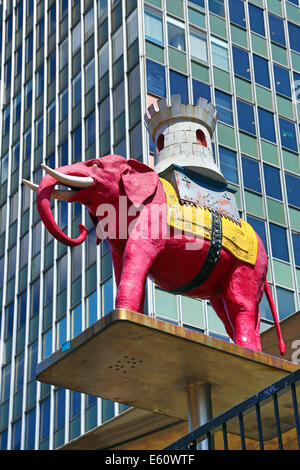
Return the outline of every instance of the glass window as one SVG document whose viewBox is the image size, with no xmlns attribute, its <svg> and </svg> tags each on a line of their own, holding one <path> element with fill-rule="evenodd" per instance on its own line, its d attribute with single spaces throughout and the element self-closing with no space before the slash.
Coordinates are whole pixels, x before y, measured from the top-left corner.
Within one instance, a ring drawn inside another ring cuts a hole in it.
<svg viewBox="0 0 300 470">
<path fill-rule="evenodd" d="M 53 267 L 46 271 L 45 274 L 45 286 L 44 301 L 44 305 L 46 305 L 52 300 L 53 296 Z"/>
<path fill-rule="evenodd" d="M 107 97 L 100 105 L 100 134 L 102 134 L 109 128 L 110 124 L 110 106 L 109 97 Z"/>
<path fill-rule="evenodd" d="M 9 132 L 10 116 L 10 106 L 7 106 L 3 112 L 4 118 L 4 134 L 7 134 Z"/>
<path fill-rule="evenodd" d="M 269 223 L 270 230 L 270 234 L 272 250 L 272 254 L 274 257 L 279 259 L 285 261 L 289 262 L 289 258 L 288 247 L 287 242 L 286 229 L 280 226 L 276 225 L 272 223 Z"/>
<path fill-rule="evenodd" d="M 181 94 L 181 102 L 185 104 L 189 102 L 188 98 L 187 77 L 177 72 L 170 70 L 170 87 L 171 95 Z"/>
<path fill-rule="evenodd" d="M 272 41 L 281 45 L 285 46 L 286 44 L 284 30 L 284 24 L 282 19 L 270 13 L 269 14 L 269 22 L 270 36 Z"/>
<path fill-rule="evenodd" d="M 28 80 L 30 81 L 26 83 L 25 88 L 25 110 L 28 110 L 32 105 L 32 80 Z"/>
<path fill-rule="evenodd" d="M 210 86 L 205 83 L 201 82 L 197 80 L 193 79 L 192 81 L 193 87 L 193 99 L 194 105 L 196 105 L 199 98 L 202 97 L 206 99 L 210 102 L 211 100 Z"/>
<path fill-rule="evenodd" d="M 291 49 L 299 53 L 300 53 L 300 43 L 299 39 L 300 35 L 300 27 L 295 25 L 295 24 L 288 22 L 288 28 L 290 44 Z"/>
<path fill-rule="evenodd" d="M 299 268 L 300 266 L 300 235 L 297 233 L 292 232 L 292 237 L 294 253 L 295 263 Z"/>
<path fill-rule="evenodd" d="M 216 108 L 218 112 L 218 120 L 226 123 L 230 125 L 233 125 L 232 99 L 233 98 L 229 94 L 219 91 L 221 90 L 215 90 L 215 94 Z"/>
<path fill-rule="evenodd" d="M 124 85 L 124 81 L 122 81 L 115 89 L 113 92 L 114 104 L 114 114 L 115 118 L 117 117 L 124 111 L 125 107 L 125 102 Z"/>
<path fill-rule="evenodd" d="M 209 7 L 209 11 L 212 13 L 214 13 L 217 15 L 224 17 L 224 0 L 208 0 Z"/>
<path fill-rule="evenodd" d="M 14 122 L 15 122 L 19 121 L 20 117 L 21 109 L 21 94 L 19 93 L 14 99 Z"/>
<path fill-rule="evenodd" d="M 36 37 L 37 43 L 37 49 L 41 47 L 43 45 L 44 41 L 44 19 L 42 19 L 37 25 L 37 39 Z"/>
<path fill-rule="evenodd" d="M 161 97 L 166 97 L 166 90 L 165 71 L 165 67 L 162 65 L 152 61 L 146 58 L 147 76 L 147 90 L 148 92 Z"/>
<path fill-rule="evenodd" d="M 102 290 L 101 288 L 102 298 L 102 303 L 103 315 L 105 315 L 113 310 L 113 286 L 112 277 L 110 277 L 107 281 L 102 284 Z"/>
<path fill-rule="evenodd" d="M 55 79 L 56 73 L 56 53 L 54 53 L 50 55 L 48 59 L 48 79 L 49 83 Z"/>
<path fill-rule="evenodd" d="M 86 148 L 90 147 L 95 141 L 95 112 L 93 112 L 87 117 L 85 121 L 86 127 L 86 140 L 85 145 L 86 143 Z"/>
<path fill-rule="evenodd" d="M 15 388 L 15 393 L 22 389 L 23 388 L 24 368 L 24 353 L 21 353 L 20 355 L 16 357 L 15 364 L 15 384 L 14 382 Z"/>
<path fill-rule="evenodd" d="M 35 427 L 36 413 L 36 409 L 34 408 L 28 413 L 26 413 L 26 423 L 25 444 L 25 449 L 28 450 L 32 449 L 33 451 L 35 444 Z"/>
<path fill-rule="evenodd" d="M 138 64 L 128 75 L 129 99 L 130 103 L 133 103 L 136 98 L 140 95 L 140 69 Z"/>
<path fill-rule="evenodd" d="M 184 24 L 170 17 L 167 18 L 168 38 L 168 42 L 169 46 L 171 46 L 181 51 L 185 51 L 185 29 Z"/>
<path fill-rule="evenodd" d="M 95 290 L 93 293 L 86 298 L 86 306 L 87 326 L 90 326 L 97 321 L 97 293 Z"/>
<path fill-rule="evenodd" d="M 229 0 L 229 6 L 230 20 L 231 22 L 243 27 L 244 28 L 246 27 L 246 23 L 244 5 L 244 1 L 242 0 Z"/>
<path fill-rule="evenodd" d="M 253 54 L 253 59 L 254 71 L 255 79 L 256 83 L 257 83 L 264 86 L 268 88 L 270 88 L 270 83 L 269 72 L 268 61 L 260 56 Z"/>
<path fill-rule="evenodd" d="M 200 7 L 205 8 L 204 0 L 189 0 L 189 3 L 192 3 Z"/>
<path fill-rule="evenodd" d="M 12 303 L 5 308 L 5 323 L 4 340 L 6 340 L 12 336 L 13 327 L 14 311 L 14 304 Z"/>
<path fill-rule="evenodd" d="M 65 88 L 67 89 L 63 91 L 60 96 L 60 120 L 62 120 L 67 116 L 68 112 L 68 88 Z"/>
<path fill-rule="evenodd" d="M 80 49 L 81 45 L 81 23 L 79 22 L 74 28 L 72 31 L 72 53 L 74 56 L 79 49 Z"/>
<path fill-rule="evenodd" d="M 261 239 L 263 243 L 267 253 L 268 253 L 267 241 L 266 236 L 265 222 L 252 216 L 247 215 L 247 221 L 254 229 Z"/>
<path fill-rule="evenodd" d="M 57 261 L 57 287 L 58 293 L 66 289 L 67 285 L 67 255 L 65 255 Z"/>
<path fill-rule="evenodd" d="M 279 315 L 279 319 L 282 320 L 287 317 L 291 315 L 296 312 L 295 311 L 294 294 L 293 292 L 283 288 L 277 286 L 276 289 L 278 304 Z"/>
<path fill-rule="evenodd" d="M 263 165 L 265 181 L 266 193 L 267 195 L 276 199 L 282 200 L 282 196 L 280 178 L 280 174 L 279 169 L 267 164 Z"/>
<path fill-rule="evenodd" d="M 225 42 L 221 40 L 214 37 L 211 37 L 211 45 L 212 59 L 213 65 L 227 71 L 229 70 L 228 53 L 228 44 Z"/>
<path fill-rule="evenodd" d="M 89 62 L 89 63 L 86 67 L 86 84 L 85 82 L 86 88 L 86 94 L 95 84 L 95 65 L 94 58 L 93 60 Z"/>
<path fill-rule="evenodd" d="M 258 192 L 261 193 L 261 183 L 259 167 L 259 163 L 256 161 L 250 158 L 243 156 L 242 157 L 242 165 L 244 184 L 245 188 L 253 190 Z"/>
<path fill-rule="evenodd" d="M 22 420 L 20 419 L 12 425 L 12 450 L 20 450 L 21 444 L 21 424 Z"/>
<path fill-rule="evenodd" d="M 65 315 L 61 320 L 56 323 L 56 349 L 60 349 L 65 342 L 67 340 L 66 339 L 67 319 Z"/>
<path fill-rule="evenodd" d="M 10 59 L 6 62 L 5 67 L 4 75 L 5 79 L 5 84 L 7 88 L 10 85 L 11 81 L 11 59 Z"/>
<path fill-rule="evenodd" d="M 276 92 L 283 95 L 290 97 L 291 97 L 290 77 L 289 72 L 288 70 L 281 67 L 275 64 L 273 65 L 274 69 L 274 75 Z"/>
<path fill-rule="evenodd" d="M 54 131 L 55 127 L 55 102 L 48 107 L 48 134 L 49 134 Z"/>
<path fill-rule="evenodd" d="M 72 418 L 80 414 L 81 408 L 81 394 L 80 392 L 72 391 L 70 393 L 70 418 Z"/>
<path fill-rule="evenodd" d="M 36 123 L 36 129 L 35 127 L 36 137 L 36 147 L 37 147 L 43 143 L 43 117 L 41 117 Z"/>
<path fill-rule="evenodd" d="M 22 47 L 20 47 L 16 50 L 15 55 L 15 75 L 19 74 L 21 72 L 22 68 Z"/>
<path fill-rule="evenodd" d="M 161 16 L 151 12 L 147 10 L 145 10 L 145 35 L 146 39 L 154 42 L 160 45 L 164 45 L 163 30 L 163 23 L 162 18 Z"/>
<path fill-rule="evenodd" d="M 68 0 L 62 0 L 61 3 L 60 8 L 61 6 L 60 11 L 60 19 L 62 20 L 65 15 L 67 15 L 68 9 Z"/>
<path fill-rule="evenodd" d="M 227 148 L 220 146 L 219 145 L 219 149 L 220 167 L 222 172 L 227 181 L 238 184 L 238 175 L 237 164 L 236 153 L 233 151 Z"/>
<path fill-rule="evenodd" d="M 16 7 L 16 30 L 18 30 L 22 27 L 23 17 L 23 2 L 20 2 Z"/>
<path fill-rule="evenodd" d="M 84 17 L 84 22 L 85 36 L 85 40 L 86 40 L 93 34 L 94 28 L 94 10 L 92 7 L 86 14 Z"/>
<path fill-rule="evenodd" d="M 28 381 L 35 379 L 36 375 L 36 368 L 38 357 L 38 343 L 36 340 L 34 343 L 29 346 L 28 351 L 29 355 L 28 356 Z"/>
<path fill-rule="evenodd" d="M 44 359 L 48 357 L 52 354 L 52 328 L 50 328 L 43 336 L 43 359 Z"/>
<path fill-rule="evenodd" d="M 36 73 L 36 97 L 40 96 L 43 92 L 44 86 L 44 67 L 41 67 Z"/>
<path fill-rule="evenodd" d="M 112 39 L 113 63 L 114 62 L 116 62 L 123 54 L 123 28 L 120 28 L 114 35 Z"/>
<path fill-rule="evenodd" d="M 27 63 L 32 59 L 33 53 L 33 34 L 32 32 L 27 36 L 26 41 L 26 63 Z"/>
<path fill-rule="evenodd" d="M 258 108 L 258 114 L 260 130 L 260 136 L 265 139 L 269 140 L 276 143 L 276 139 L 274 123 L 274 118 L 273 113 L 272 113 L 261 108 Z"/>
<path fill-rule="evenodd" d="M 54 395 L 55 404 L 54 405 L 54 429 L 56 430 L 63 426 L 65 422 L 65 389 L 59 389 L 55 390 Z"/>
<path fill-rule="evenodd" d="M 127 19 L 127 47 L 128 47 L 137 39 L 138 35 L 139 26 L 138 25 L 138 11 L 137 9 L 133 11 L 133 12 Z"/>
<path fill-rule="evenodd" d="M 73 83 L 73 107 L 75 107 L 80 101 L 81 103 L 81 73 L 80 73 L 74 78 Z"/>
<path fill-rule="evenodd" d="M 190 50 L 192 58 L 194 58 L 207 62 L 208 58 L 207 57 L 207 44 L 205 36 L 195 31 L 191 30 L 190 31 Z"/>
<path fill-rule="evenodd" d="M 244 131 L 254 134 L 256 133 L 255 127 L 255 123 L 253 106 L 243 101 L 237 100 L 237 108 L 238 116 L 239 128 Z"/>
<path fill-rule="evenodd" d="M 31 289 L 31 317 L 35 316 L 39 311 L 40 290 L 40 283 L 38 279 L 36 282 L 32 284 Z"/>
<path fill-rule="evenodd" d="M 45 400 L 41 401 L 40 406 L 40 441 L 42 441 L 48 437 L 49 436 L 50 420 L 50 397 L 47 397 Z"/>
<path fill-rule="evenodd" d="M 100 77 L 103 77 L 106 72 L 108 71 L 109 65 L 109 53 L 108 44 L 106 45 L 100 49 L 99 54 L 99 63 L 100 73 Z"/>
<path fill-rule="evenodd" d="M 286 186 L 287 192 L 288 203 L 299 208 L 300 208 L 300 179 L 298 176 L 287 173 L 285 173 Z"/>
<path fill-rule="evenodd" d="M 282 146 L 286 148 L 297 152 L 298 150 L 297 139 L 295 131 L 295 123 L 287 120 L 281 117 L 279 117 L 280 134 L 281 138 L 281 142 Z"/>
<path fill-rule="evenodd" d="M 50 8 L 49 13 L 49 35 L 50 35 L 55 31 L 56 27 L 56 5 L 54 2 L 54 5 Z"/>
<path fill-rule="evenodd" d="M 71 337 L 73 338 L 81 333 L 82 329 L 82 307 L 80 303 L 77 307 L 72 310 L 71 319 Z"/>
<path fill-rule="evenodd" d="M 248 52 L 235 46 L 232 46 L 233 57 L 234 71 L 235 74 L 249 80 L 251 79 L 250 75 L 249 54 Z"/>
<path fill-rule="evenodd" d="M 72 142 L 73 158 L 75 161 L 81 156 L 82 150 L 82 143 L 81 126 L 80 126 L 73 132 L 72 137 Z"/>
<path fill-rule="evenodd" d="M 60 46 L 60 69 L 61 71 L 68 62 L 68 38 L 66 38 L 62 44 Z"/>
<path fill-rule="evenodd" d="M 265 36 L 264 15 L 264 13 L 262 9 L 250 3 L 248 3 L 249 13 L 250 23 L 250 27 L 251 31 L 260 34 L 260 35 Z"/>
</svg>

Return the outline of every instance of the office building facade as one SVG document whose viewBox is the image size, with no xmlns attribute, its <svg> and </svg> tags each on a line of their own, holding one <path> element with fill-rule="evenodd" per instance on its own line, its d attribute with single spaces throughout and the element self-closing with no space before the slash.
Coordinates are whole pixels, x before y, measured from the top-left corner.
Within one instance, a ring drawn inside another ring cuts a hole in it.
<svg viewBox="0 0 300 470">
<path fill-rule="evenodd" d="M 22 177 L 39 184 L 43 174 L 40 164 L 44 163 L 53 168 L 111 153 L 138 159 L 149 165 L 153 164 L 154 150 L 144 125 L 144 115 L 148 106 L 159 98 L 180 94 L 182 102 L 196 104 L 198 97 L 203 96 L 217 106 L 219 118 L 214 137 L 214 157 L 227 180 L 235 190 L 240 215 L 252 224 L 263 240 L 269 256 L 269 279 L 280 320 L 299 310 L 300 268 L 299 124 L 300 120 L 300 6 L 298 0 L 59 0 L 3 0 L 1 5 L 0 160 L 0 304 L 1 308 L 0 365 L 0 449 L 54 449 L 94 428 L 126 409 L 124 405 L 39 383 L 35 379 L 35 366 L 78 334 L 113 309 L 116 290 L 109 251 L 106 242 L 96 247 L 96 234 L 86 212 L 80 205 L 54 201 L 51 206 L 59 225 L 71 236 L 77 236 L 78 223 L 84 223 L 89 229 L 87 240 L 81 247 L 69 248 L 57 242 L 47 233 L 40 220 L 34 194 L 21 184 Z M 147 285 L 146 313 L 227 340 L 226 332 L 209 303 L 172 295 L 158 289 L 149 281 Z M 272 325 L 272 317 L 264 297 L 261 303 L 261 331 Z"/>
</svg>

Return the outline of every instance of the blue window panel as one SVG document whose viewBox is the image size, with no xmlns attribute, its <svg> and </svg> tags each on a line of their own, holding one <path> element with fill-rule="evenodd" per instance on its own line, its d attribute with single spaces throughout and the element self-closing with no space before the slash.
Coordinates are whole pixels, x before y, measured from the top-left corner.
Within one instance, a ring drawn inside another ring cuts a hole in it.
<svg viewBox="0 0 300 470">
<path fill-rule="evenodd" d="M 270 88 L 270 83 L 269 72 L 268 61 L 265 59 L 255 54 L 253 54 L 254 73 L 255 77 L 255 82 L 268 88 Z"/>
<path fill-rule="evenodd" d="M 21 444 L 21 424 L 22 420 L 21 419 L 19 420 L 13 424 L 12 431 L 12 450 L 20 450 Z"/>
<path fill-rule="evenodd" d="M 71 391 L 70 398 L 70 417 L 72 418 L 79 414 L 81 409 L 81 392 Z"/>
<path fill-rule="evenodd" d="M 299 5 L 299 0 L 288 0 L 289 2 L 295 4 L 295 5 Z"/>
<path fill-rule="evenodd" d="M 170 87 L 171 95 L 181 94 L 181 102 L 184 104 L 188 104 L 189 100 L 188 99 L 187 77 L 181 74 L 174 71 L 170 70 Z"/>
<path fill-rule="evenodd" d="M 55 419 L 54 426 L 55 430 L 56 430 L 65 424 L 65 389 L 61 389 L 56 390 L 55 395 Z"/>
<path fill-rule="evenodd" d="M 287 317 L 291 315 L 296 312 L 295 311 L 294 294 L 293 292 L 278 286 L 276 287 L 279 315 L 279 319 L 282 320 Z"/>
<path fill-rule="evenodd" d="M 272 41 L 281 45 L 285 46 L 286 44 L 284 31 L 284 27 L 283 20 L 278 17 L 273 15 L 269 12 L 269 22 L 270 36 Z"/>
<path fill-rule="evenodd" d="M 229 0 L 229 5 L 230 21 L 244 28 L 246 27 L 245 13 L 244 6 L 244 1 L 242 0 Z"/>
<path fill-rule="evenodd" d="M 280 174 L 278 169 L 270 165 L 266 164 L 263 165 L 265 182 L 266 192 L 267 196 L 269 196 L 279 200 L 282 200 L 282 195 L 280 178 Z"/>
<path fill-rule="evenodd" d="M 233 151 L 224 147 L 220 146 L 219 147 L 220 167 L 223 174 L 227 181 L 237 184 L 238 184 L 238 175 L 237 166 L 236 153 Z"/>
<path fill-rule="evenodd" d="M 269 222 L 270 232 L 271 243 L 272 249 L 272 253 L 274 257 L 279 259 L 285 261 L 289 262 L 289 258 L 288 247 L 287 242 L 286 229 L 280 226 L 270 223 Z"/>
<path fill-rule="evenodd" d="M 295 124 L 292 122 L 285 119 L 281 117 L 279 117 L 280 134 L 281 138 L 281 145 L 286 148 L 294 151 L 297 152 L 298 150 L 297 140 L 295 130 Z"/>
<path fill-rule="evenodd" d="M 295 264 L 300 267 L 300 235 L 297 233 L 292 232 L 292 236 L 293 246 L 294 252 Z"/>
<path fill-rule="evenodd" d="M 48 437 L 49 436 L 50 418 L 50 397 L 48 397 L 48 398 L 41 402 L 40 413 L 40 441 L 42 441 Z"/>
<path fill-rule="evenodd" d="M 147 76 L 147 90 L 148 92 L 161 97 L 166 97 L 166 90 L 165 71 L 165 67 L 162 65 L 148 59 L 146 60 Z"/>
<path fill-rule="evenodd" d="M 274 118 L 273 113 L 272 113 L 261 108 L 258 108 L 258 114 L 260 130 L 260 136 L 263 138 L 276 143 L 276 139 L 274 123 Z"/>
<path fill-rule="evenodd" d="M 228 94 L 220 91 L 219 90 L 215 90 L 216 110 L 217 108 L 218 114 L 218 120 L 226 123 L 230 125 L 233 125 L 232 101 L 232 97 Z"/>
<path fill-rule="evenodd" d="M 288 173 L 285 173 L 285 177 L 286 183 L 287 193 L 288 203 L 299 208 L 300 208 L 300 179 L 298 176 L 292 175 Z"/>
<path fill-rule="evenodd" d="M 193 101 L 195 105 L 196 105 L 199 98 L 202 97 L 206 99 L 210 102 L 211 100 L 210 86 L 204 83 L 197 80 L 193 79 L 192 84 L 193 82 Z"/>
<path fill-rule="evenodd" d="M 258 162 L 250 158 L 249 158 L 242 156 L 242 168 L 243 172 L 244 186 L 247 188 L 258 192 L 261 193 L 261 182 L 260 175 L 259 166 Z"/>
<path fill-rule="evenodd" d="M 209 7 L 209 11 L 216 14 L 217 15 L 224 17 L 224 0 L 208 0 Z"/>
<path fill-rule="evenodd" d="M 299 53 L 300 53 L 300 27 L 288 22 L 288 28 L 290 44 L 291 49 Z"/>
<path fill-rule="evenodd" d="M 80 157 L 82 150 L 81 148 L 82 144 L 82 139 L 81 126 L 74 131 L 73 138 L 73 159 L 76 160 Z"/>
<path fill-rule="evenodd" d="M 274 75 L 276 92 L 285 96 L 290 97 L 291 97 L 290 75 L 288 70 L 274 64 Z"/>
<path fill-rule="evenodd" d="M 164 45 L 163 32 L 163 23 L 162 18 L 161 16 L 147 10 L 145 10 L 145 35 L 146 39 L 155 42 L 160 45 Z"/>
<path fill-rule="evenodd" d="M 189 0 L 190 3 L 193 3 L 199 6 L 200 7 L 205 8 L 204 0 Z"/>
<path fill-rule="evenodd" d="M 247 80 L 251 80 L 250 73 L 249 56 L 248 52 L 235 46 L 232 46 L 233 55 L 234 69 L 234 73 L 237 75 L 247 79 Z"/>
<path fill-rule="evenodd" d="M 264 13 L 262 9 L 250 3 L 248 5 L 249 10 L 250 26 L 251 31 L 261 35 L 265 37 L 265 34 Z"/>
<path fill-rule="evenodd" d="M 253 228 L 257 234 L 258 234 L 262 241 L 264 245 L 266 252 L 268 253 L 267 241 L 266 236 L 265 222 L 259 219 L 247 215 L 247 221 Z"/>
<path fill-rule="evenodd" d="M 36 414 L 36 410 L 35 408 L 29 412 L 26 416 L 26 428 L 25 445 L 25 449 L 29 450 L 30 449 L 34 449 L 35 443 L 35 426 Z"/>
<path fill-rule="evenodd" d="M 255 127 L 255 122 L 254 115 L 253 106 L 249 104 L 239 100 L 237 100 L 237 108 L 238 114 L 239 128 L 242 130 L 255 135 L 256 132 Z"/>
</svg>

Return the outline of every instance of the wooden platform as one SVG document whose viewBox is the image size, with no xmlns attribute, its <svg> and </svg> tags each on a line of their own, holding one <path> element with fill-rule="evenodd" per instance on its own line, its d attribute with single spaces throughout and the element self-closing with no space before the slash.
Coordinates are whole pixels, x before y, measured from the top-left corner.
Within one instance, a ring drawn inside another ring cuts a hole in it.
<svg viewBox="0 0 300 470">
<path fill-rule="evenodd" d="M 58 351 L 37 366 L 37 379 L 42 382 L 100 397 L 182 420 L 187 421 L 187 404 L 185 387 L 194 380 L 206 380 L 212 384 L 213 415 L 217 415 L 299 368 L 296 364 L 262 353 L 255 352 L 170 323 L 157 320 L 151 317 L 125 310 L 114 310 L 82 333 Z M 270 440 L 275 428 L 270 425 Z"/>
</svg>

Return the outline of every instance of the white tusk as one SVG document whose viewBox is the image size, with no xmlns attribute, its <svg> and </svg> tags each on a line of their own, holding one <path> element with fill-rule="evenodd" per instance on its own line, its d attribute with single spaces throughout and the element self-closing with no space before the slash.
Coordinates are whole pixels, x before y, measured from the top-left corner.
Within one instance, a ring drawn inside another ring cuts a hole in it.
<svg viewBox="0 0 300 470">
<path fill-rule="evenodd" d="M 42 167 L 49 175 L 53 177 L 59 182 L 65 185 L 75 187 L 82 188 L 86 188 L 91 186 L 94 182 L 93 178 L 89 177 L 82 177 L 69 175 L 65 175 L 55 170 L 54 170 L 43 164 L 41 164 Z"/>
<path fill-rule="evenodd" d="M 77 191 L 67 190 L 58 190 L 54 189 L 52 192 L 50 197 L 58 200 L 67 201 L 73 196 L 77 194 Z M 39 186 L 27 180 L 23 179 L 22 180 L 22 181 L 27 187 L 36 192 L 38 191 L 39 187 Z"/>
</svg>

